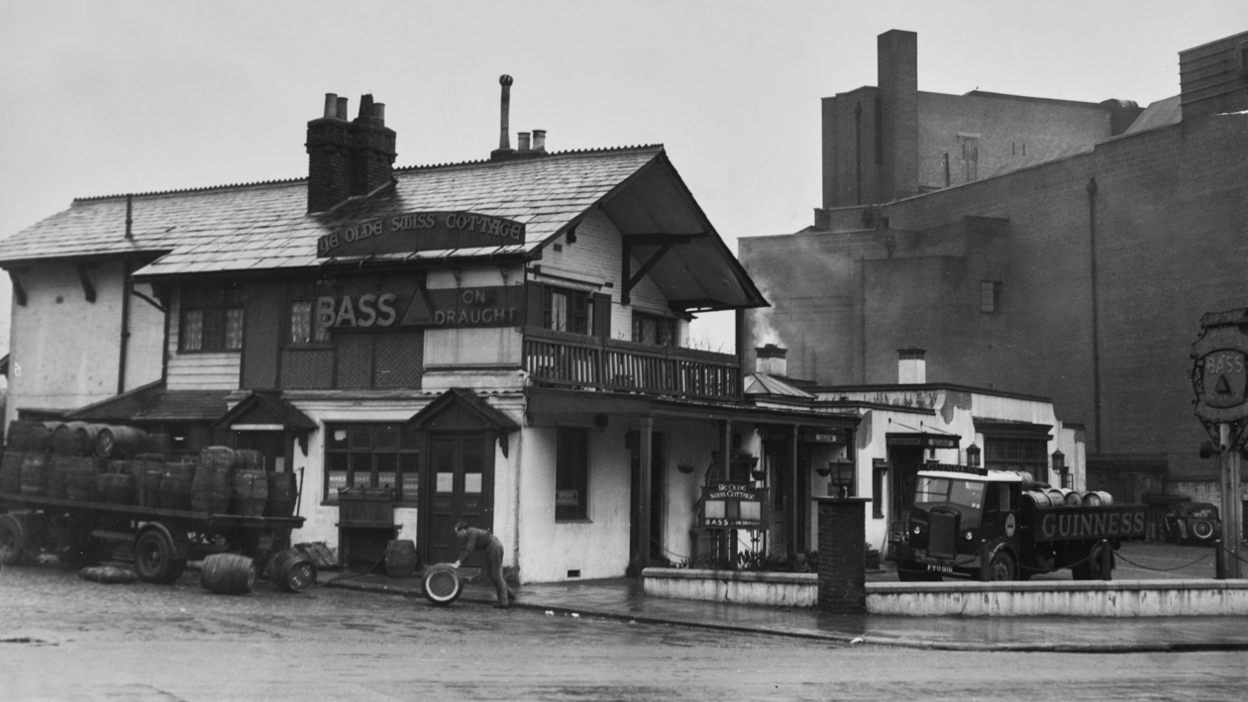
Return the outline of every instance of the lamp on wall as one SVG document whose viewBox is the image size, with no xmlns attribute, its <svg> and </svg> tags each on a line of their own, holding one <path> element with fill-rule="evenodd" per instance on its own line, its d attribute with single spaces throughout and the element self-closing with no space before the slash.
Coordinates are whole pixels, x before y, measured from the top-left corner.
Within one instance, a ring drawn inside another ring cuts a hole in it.
<svg viewBox="0 0 1248 702">
<path fill-rule="evenodd" d="M 966 454 L 968 466 L 977 468 L 980 466 L 981 450 L 976 444 L 972 443 L 966 449 Z"/>
<path fill-rule="evenodd" d="M 846 458 L 830 459 L 828 466 L 832 478 L 829 487 L 829 494 L 847 498 L 853 482 L 854 462 Z"/>
<path fill-rule="evenodd" d="M 1051 455 L 1052 465 L 1052 470 L 1058 474 L 1061 487 L 1068 488 L 1072 488 L 1072 482 L 1071 477 L 1067 472 L 1064 460 L 1064 454 L 1058 449 Z"/>
</svg>

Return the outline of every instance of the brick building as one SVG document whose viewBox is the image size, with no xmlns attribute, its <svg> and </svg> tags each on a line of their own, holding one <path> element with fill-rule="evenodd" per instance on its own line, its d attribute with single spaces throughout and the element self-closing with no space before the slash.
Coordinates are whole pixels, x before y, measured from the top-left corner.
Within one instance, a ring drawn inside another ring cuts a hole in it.
<svg viewBox="0 0 1248 702">
<path fill-rule="evenodd" d="M 1192 412 L 1191 349 L 1203 313 L 1246 306 L 1248 293 L 1248 32 L 1180 52 L 1180 94 L 1142 108 L 1123 100 L 1087 103 L 986 93 L 943 95 L 917 90 L 917 35 L 892 30 L 879 37 L 878 84 L 823 99 L 823 201 L 812 226 L 793 234 L 742 238 L 739 257 L 774 307 L 749 312 L 749 346 L 776 343 L 787 348 L 789 373 L 823 388 L 895 383 L 897 349 L 924 348 L 928 381 L 1049 396 L 1062 415 L 1086 428 L 1089 489 L 1108 489 L 1123 500 L 1168 490 L 1200 498 L 1216 474 L 1216 459 L 1200 458 L 1197 448 L 1207 436 Z"/>
</svg>

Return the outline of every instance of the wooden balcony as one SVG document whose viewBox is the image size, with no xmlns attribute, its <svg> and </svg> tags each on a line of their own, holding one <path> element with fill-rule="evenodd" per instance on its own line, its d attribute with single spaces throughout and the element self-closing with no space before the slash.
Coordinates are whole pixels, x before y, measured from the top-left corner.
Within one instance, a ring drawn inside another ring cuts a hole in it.
<svg viewBox="0 0 1248 702">
<path fill-rule="evenodd" d="M 539 384 L 710 400 L 740 401 L 743 394 L 740 367 L 736 355 L 611 340 L 529 327 L 525 329 L 524 366 L 534 382 Z"/>
</svg>

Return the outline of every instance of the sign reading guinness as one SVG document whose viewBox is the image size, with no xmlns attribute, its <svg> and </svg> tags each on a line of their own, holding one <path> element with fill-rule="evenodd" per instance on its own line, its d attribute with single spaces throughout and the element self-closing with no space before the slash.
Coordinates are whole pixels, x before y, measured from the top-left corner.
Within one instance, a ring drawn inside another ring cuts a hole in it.
<svg viewBox="0 0 1248 702">
<path fill-rule="evenodd" d="M 317 257 L 353 256 L 521 244 L 525 242 L 525 224 L 508 219 L 468 212 L 415 212 L 366 220 L 343 227 L 318 239 Z"/>
</svg>

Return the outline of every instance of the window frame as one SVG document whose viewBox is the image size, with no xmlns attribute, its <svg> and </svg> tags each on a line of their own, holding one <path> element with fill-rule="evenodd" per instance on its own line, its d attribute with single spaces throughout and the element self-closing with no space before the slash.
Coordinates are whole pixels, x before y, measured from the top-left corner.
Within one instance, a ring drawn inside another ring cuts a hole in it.
<svg viewBox="0 0 1248 702">
<path fill-rule="evenodd" d="M 594 304 L 592 292 L 573 288 L 544 285 L 542 292 L 542 318 L 543 328 L 568 333 L 592 335 L 594 331 Z M 555 298 L 557 295 L 566 297 L 565 322 L 563 328 L 557 327 Z"/>
<path fill-rule="evenodd" d="M 236 281 L 225 281 L 211 284 L 189 284 L 181 286 L 179 304 L 179 328 L 178 353 L 240 353 L 244 345 L 245 323 L 245 308 L 242 286 Z M 195 348 L 188 347 L 189 314 L 200 312 L 198 344 Z M 229 346 L 232 312 L 237 312 L 237 346 Z M 210 299 L 219 295 L 221 299 Z"/>
<path fill-rule="evenodd" d="M 580 522 L 589 520 L 588 497 L 590 462 L 590 430 L 584 427 L 558 426 L 556 430 L 555 497 L 554 519 L 556 523 L 563 522 Z M 559 504 L 560 499 L 559 492 L 577 490 L 576 500 L 575 504 Z M 582 455 L 571 455 L 577 451 Z"/>
<path fill-rule="evenodd" d="M 416 505 L 420 501 L 421 459 L 424 433 L 401 422 L 326 422 L 323 426 L 324 437 L 323 448 L 322 506 L 336 506 L 340 504 L 337 493 L 337 487 L 358 487 L 379 488 L 384 487 L 380 478 L 382 471 L 377 456 L 393 456 L 395 483 L 392 487 L 396 504 Z M 347 456 L 345 482 L 341 485 L 331 483 L 331 474 L 342 472 L 335 469 L 331 456 Z M 386 427 L 394 427 L 395 437 L 393 446 L 378 446 L 378 433 Z M 357 431 L 367 429 L 369 433 L 368 445 L 357 445 Z M 357 457 L 368 455 L 369 467 L 367 471 L 355 468 Z M 335 445 L 333 438 L 335 431 L 345 431 L 346 446 Z M 369 473 L 369 485 L 355 485 L 356 474 Z"/>
<path fill-rule="evenodd" d="M 677 318 L 640 310 L 632 310 L 632 342 L 658 346 L 669 346 L 674 347 L 678 346 L 678 333 Z M 645 330 L 644 326 L 646 322 L 653 322 L 655 326 L 655 342 L 645 341 Z"/>
</svg>

